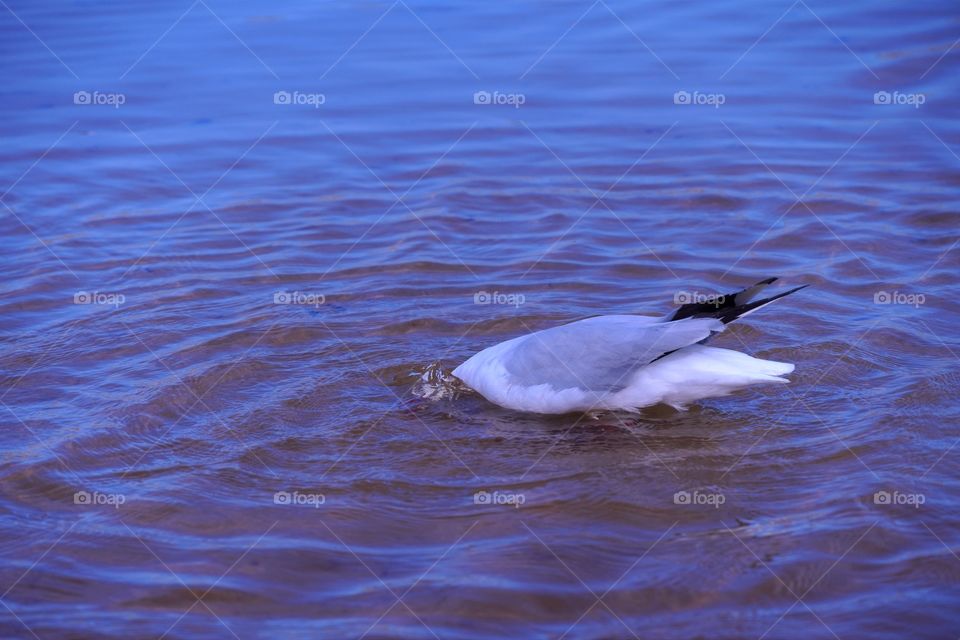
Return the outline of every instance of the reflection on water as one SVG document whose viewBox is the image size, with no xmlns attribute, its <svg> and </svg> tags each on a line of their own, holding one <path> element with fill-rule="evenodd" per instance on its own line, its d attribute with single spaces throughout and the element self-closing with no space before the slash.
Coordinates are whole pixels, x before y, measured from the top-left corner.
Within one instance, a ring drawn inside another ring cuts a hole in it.
<svg viewBox="0 0 960 640">
<path fill-rule="evenodd" d="M 5 250 L 0 336 L 0 603 L 0 636 L 49 638 L 340 637 L 400 638 L 956 637 L 958 448 L 957 239 L 957 11 L 952 3 L 826 5 L 528 2 L 456 6 L 427 2 L 126 4 L 11 3 L 0 10 L 7 78 L 0 103 L 0 224 Z M 513 413 L 446 385 L 444 374 L 477 350 L 516 335 L 598 313 L 665 313 L 678 296 L 720 292 L 773 275 L 813 287 L 731 326 L 716 345 L 798 365 L 790 386 L 753 389 L 677 412 L 660 406 L 629 415 L 539 416 Z"/>
</svg>

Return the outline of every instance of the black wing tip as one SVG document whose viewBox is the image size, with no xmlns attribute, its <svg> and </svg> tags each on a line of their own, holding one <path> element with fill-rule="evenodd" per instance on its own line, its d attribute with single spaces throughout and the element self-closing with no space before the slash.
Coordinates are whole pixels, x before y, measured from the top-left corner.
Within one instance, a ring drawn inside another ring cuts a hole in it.
<svg viewBox="0 0 960 640">
<path fill-rule="evenodd" d="M 750 312 L 810 286 L 809 284 L 804 284 L 766 298 L 735 307 L 734 309 L 725 310 L 716 316 L 719 319 L 726 325 L 749 312 Z"/>
<path fill-rule="evenodd" d="M 770 297 L 755 301 L 751 301 L 763 288 L 778 281 L 780 277 L 774 276 L 762 280 L 751 286 L 736 293 L 720 296 L 714 301 L 703 303 L 689 303 L 681 306 L 671 315 L 670 320 L 678 320 L 690 317 L 711 317 L 719 319 L 726 324 L 751 311 L 778 299 L 810 286 L 807 283 Z"/>
<path fill-rule="evenodd" d="M 780 279 L 776 276 L 764 279 L 750 286 L 736 292 L 713 296 L 708 299 L 683 304 L 670 316 L 670 320 L 678 320 L 690 317 L 718 317 L 747 304 L 765 288 Z"/>
<path fill-rule="evenodd" d="M 807 284 L 803 284 L 793 288 L 770 297 L 768 300 L 772 301 L 791 294 L 811 286 L 809 283 Z"/>
</svg>

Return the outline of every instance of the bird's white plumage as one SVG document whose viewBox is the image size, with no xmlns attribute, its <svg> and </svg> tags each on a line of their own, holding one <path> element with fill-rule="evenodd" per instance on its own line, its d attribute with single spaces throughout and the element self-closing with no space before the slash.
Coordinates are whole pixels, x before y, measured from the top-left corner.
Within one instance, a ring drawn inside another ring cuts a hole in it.
<svg viewBox="0 0 960 640">
<path fill-rule="evenodd" d="M 691 318 L 673 321 L 641 316 L 613 315 L 590 318 L 505 341 L 479 352 L 454 370 L 454 375 L 490 401 L 509 409 L 548 414 L 598 410 L 635 410 L 662 402 L 681 409 L 690 402 L 705 398 L 722 396 L 749 385 L 763 383 L 787 383 L 786 379 L 778 377 L 793 371 L 794 365 L 758 359 L 736 351 L 705 346 L 699 343 L 725 328 L 723 323 L 713 318 Z"/>
</svg>

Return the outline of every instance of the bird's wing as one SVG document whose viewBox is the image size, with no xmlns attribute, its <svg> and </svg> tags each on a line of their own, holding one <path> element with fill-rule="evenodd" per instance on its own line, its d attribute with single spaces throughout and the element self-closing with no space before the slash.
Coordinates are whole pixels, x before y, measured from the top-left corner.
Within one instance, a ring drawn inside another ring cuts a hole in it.
<svg viewBox="0 0 960 640">
<path fill-rule="evenodd" d="M 691 318 L 664 323 L 644 316 L 612 315 L 594 317 L 533 333 L 519 340 L 502 356 L 504 366 L 518 384 L 529 386 L 548 384 L 558 390 L 572 388 L 605 392 L 621 390 L 627 383 L 630 373 L 669 352 L 700 342 L 724 328 L 722 321 L 711 318 Z"/>
</svg>

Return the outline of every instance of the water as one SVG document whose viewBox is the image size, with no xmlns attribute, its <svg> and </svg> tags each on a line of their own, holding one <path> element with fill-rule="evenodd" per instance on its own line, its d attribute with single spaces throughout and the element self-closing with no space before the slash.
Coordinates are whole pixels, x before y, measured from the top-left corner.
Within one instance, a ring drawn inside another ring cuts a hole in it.
<svg viewBox="0 0 960 640">
<path fill-rule="evenodd" d="M 736 3 L 522 2 L 451 5 L 435 2 L 224 3 L 11 3 L 0 10 L 5 76 L 0 104 L 3 265 L 0 436 L 0 636 L 32 638 L 558 638 L 938 638 L 958 636 L 958 357 L 956 284 L 960 134 L 955 121 L 960 24 L 954 3 Z M 789 387 L 756 388 L 677 413 L 661 407 L 630 415 L 540 417 L 503 411 L 471 393 L 423 395 L 423 373 L 438 377 L 484 346 L 532 330 L 598 313 L 667 312 L 675 297 L 729 291 L 771 275 L 813 286 L 733 326 L 715 344 L 798 365 Z"/>
</svg>

